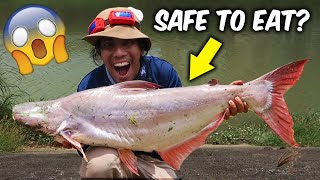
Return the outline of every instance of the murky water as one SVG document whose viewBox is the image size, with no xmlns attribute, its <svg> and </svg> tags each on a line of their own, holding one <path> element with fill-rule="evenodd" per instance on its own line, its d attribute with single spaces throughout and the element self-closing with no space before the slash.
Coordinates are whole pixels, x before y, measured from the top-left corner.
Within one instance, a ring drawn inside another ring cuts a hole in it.
<svg viewBox="0 0 320 180">
<path fill-rule="evenodd" d="M 260 2 L 244 4 L 234 1 L 224 4 L 222 0 L 217 2 L 207 1 L 188 1 L 182 4 L 177 1 L 170 2 L 164 1 L 124 1 L 120 4 L 114 1 L 109 1 L 102 4 L 97 4 L 101 1 L 94 1 L 87 3 L 80 1 L 70 1 L 74 2 L 80 2 L 75 5 L 69 2 L 63 6 L 58 3 L 44 4 L 57 12 L 64 21 L 66 28 L 67 48 L 69 55 L 69 59 L 66 63 L 58 64 L 53 61 L 47 66 L 35 68 L 32 74 L 24 76 L 19 80 L 14 79 L 15 83 L 30 95 L 19 100 L 23 102 L 30 98 L 36 100 L 43 99 L 53 99 L 65 96 L 75 92 L 78 84 L 83 77 L 96 66 L 88 55 L 92 47 L 81 39 L 86 32 L 87 26 L 99 11 L 105 8 L 115 6 L 132 6 L 142 9 L 145 15 L 145 19 L 141 29 L 151 37 L 153 44 L 149 54 L 163 58 L 172 63 L 177 70 L 184 86 L 203 84 L 213 78 L 219 79 L 221 84 L 227 84 L 235 80 L 242 79 L 246 82 L 289 62 L 306 58 L 313 58 L 306 66 L 304 74 L 295 87 L 289 91 L 285 97 L 291 112 L 303 112 L 310 108 L 319 108 L 320 93 L 320 64 L 319 60 L 320 54 L 319 50 L 320 44 L 320 14 L 316 11 L 320 6 L 319 2 L 300 3 L 296 1 L 289 6 L 288 3 L 273 4 Z M 247 22 L 245 29 L 240 32 L 232 32 L 229 27 L 225 32 L 218 31 L 218 20 L 215 16 L 215 10 L 228 8 L 237 9 L 245 9 L 249 16 L 256 8 L 271 8 L 275 6 L 284 9 L 291 7 L 298 9 L 302 7 L 308 8 L 312 18 L 304 25 L 304 31 L 300 33 L 293 30 L 289 32 L 254 32 Z M 190 9 L 195 8 L 199 10 L 204 9 L 210 9 L 211 14 L 205 32 L 196 32 L 192 30 L 181 33 L 173 31 L 160 33 L 153 29 L 153 17 L 160 8 L 175 9 L 173 8 Z M 188 78 L 189 74 L 189 57 L 191 52 L 197 55 L 210 36 L 224 43 L 212 62 L 216 69 L 190 82 Z M 0 7 L 2 14 L 1 23 L 2 30 L 5 22 L 12 12 L 29 3 L 17 1 L 16 3 Z M 15 61 L 5 49 L 1 40 L 0 49 L 2 63 L 17 67 Z M 38 4 L 42 1 L 29 1 Z"/>
</svg>

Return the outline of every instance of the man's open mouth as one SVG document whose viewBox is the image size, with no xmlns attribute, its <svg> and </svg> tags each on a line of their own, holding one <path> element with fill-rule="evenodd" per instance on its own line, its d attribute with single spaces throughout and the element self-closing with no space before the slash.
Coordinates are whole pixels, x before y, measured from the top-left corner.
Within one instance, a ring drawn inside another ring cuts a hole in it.
<svg viewBox="0 0 320 180">
<path fill-rule="evenodd" d="M 120 76 L 125 76 L 127 74 L 130 67 L 130 63 L 128 62 L 120 62 L 122 63 L 118 63 L 114 64 L 114 67 L 116 71 L 117 71 Z"/>
</svg>

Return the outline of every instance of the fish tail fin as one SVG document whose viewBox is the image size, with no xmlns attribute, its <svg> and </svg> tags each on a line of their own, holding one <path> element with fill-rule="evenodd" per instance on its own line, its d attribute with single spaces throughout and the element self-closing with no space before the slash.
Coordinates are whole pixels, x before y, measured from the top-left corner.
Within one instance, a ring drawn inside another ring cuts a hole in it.
<svg viewBox="0 0 320 180">
<path fill-rule="evenodd" d="M 265 103 L 261 106 L 255 106 L 251 107 L 259 117 L 260 116 L 268 125 L 283 141 L 292 146 L 297 147 L 299 146 L 294 138 L 293 121 L 283 96 L 290 88 L 294 86 L 299 79 L 302 74 L 304 66 L 310 59 L 302 60 L 290 63 L 272 71 L 253 81 L 250 83 L 257 83 L 262 82 L 266 84 L 268 88 L 267 97 L 263 99 Z"/>
</svg>

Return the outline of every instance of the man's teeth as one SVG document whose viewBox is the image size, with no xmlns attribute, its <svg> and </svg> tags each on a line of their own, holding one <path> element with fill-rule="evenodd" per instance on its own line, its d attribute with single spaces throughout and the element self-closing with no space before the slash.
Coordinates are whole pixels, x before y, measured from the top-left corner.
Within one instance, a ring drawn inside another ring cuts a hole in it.
<svg viewBox="0 0 320 180">
<path fill-rule="evenodd" d="M 129 63 L 127 62 L 120 62 L 122 63 L 117 63 L 113 65 L 116 67 L 121 67 L 129 65 Z"/>
</svg>

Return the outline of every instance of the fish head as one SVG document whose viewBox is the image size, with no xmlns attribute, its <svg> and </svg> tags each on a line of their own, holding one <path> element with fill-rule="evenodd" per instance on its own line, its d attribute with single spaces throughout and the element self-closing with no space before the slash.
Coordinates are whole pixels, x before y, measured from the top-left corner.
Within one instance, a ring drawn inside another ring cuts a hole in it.
<svg viewBox="0 0 320 180">
<path fill-rule="evenodd" d="M 59 122 L 52 120 L 52 114 L 51 112 L 52 106 L 48 106 L 48 103 L 45 101 L 41 102 L 33 102 L 20 104 L 13 107 L 13 119 L 17 122 L 21 123 L 26 126 L 36 130 L 41 131 L 45 133 L 50 134 L 54 133 L 55 131 L 59 126 Z"/>
</svg>

